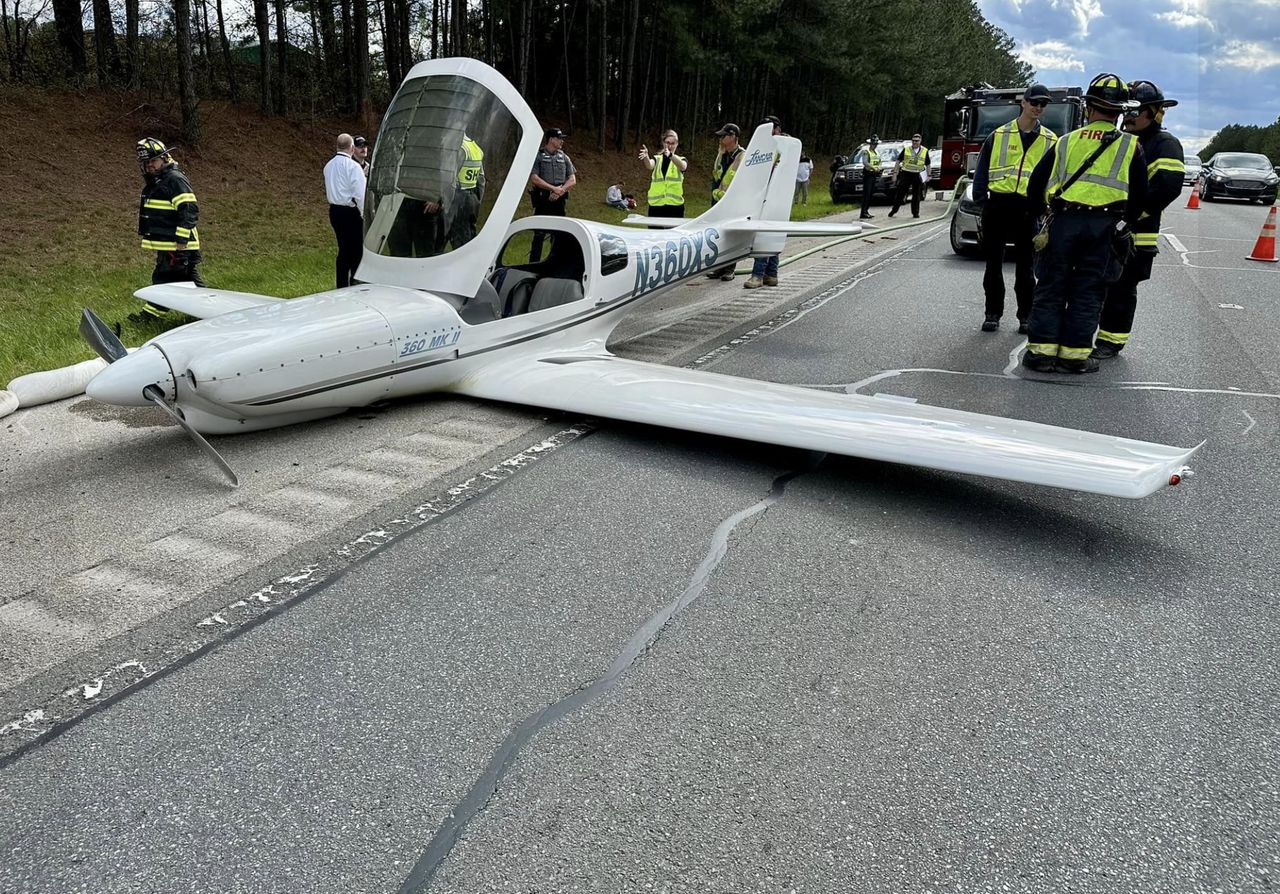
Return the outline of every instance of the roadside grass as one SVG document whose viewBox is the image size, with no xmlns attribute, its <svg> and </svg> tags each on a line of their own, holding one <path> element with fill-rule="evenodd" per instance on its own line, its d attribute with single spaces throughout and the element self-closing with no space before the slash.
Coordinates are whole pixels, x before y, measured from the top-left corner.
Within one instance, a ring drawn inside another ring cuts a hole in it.
<svg viewBox="0 0 1280 894">
<path fill-rule="evenodd" d="M 40 241 L 22 244 L 0 257 L 0 387 L 23 373 L 56 368 L 95 356 L 77 332 L 83 308 L 90 307 L 108 324 L 120 323 L 123 342 L 134 347 L 163 331 L 191 320 L 180 315 L 147 326 L 128 322 L 127 317 L 141 306 L 132 292 L 149 284 L 154 255 L 139 248 L 133 232 L 130 211 L 96 212 L 104 218 L 90 226 L 65 224 L 45 233 Z M 292 298 L 332 288 L 335 249 L 324 206 L 311 202 L 288 201 L 268 192 L 227 191 L 202 199 L 200 232 L 205 260 L 200 271 L 212 287 Z M 573 216 L 605 223 L 620 223 L 628 213 L 645 213 L 644 202 L 633 212 L 623 212 L 602 203 L 603 189 L 580 188 L 572 195 L 569 210 Z M 823 182 L 811 183 L 808 206 L 793 206 L 792 219 L 807 220 L 850 209 L 852 205 L 833 205 Z M 709 197 L 690 187 L 685 216 L 695 217 L 709 208 Z M 84 231 L 114 233 L 109 240 L 85 240 Z M 519 217 L 533 213 L 527 198 L 522 202 Z"/>
</svg>

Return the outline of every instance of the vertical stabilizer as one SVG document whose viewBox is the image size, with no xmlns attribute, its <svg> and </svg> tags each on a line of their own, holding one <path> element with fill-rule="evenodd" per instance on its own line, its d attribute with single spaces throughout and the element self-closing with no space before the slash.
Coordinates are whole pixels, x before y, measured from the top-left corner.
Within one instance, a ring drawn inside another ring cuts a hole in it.
<svg viewBox="0 0 1280 894">
<path fill-rule="evenodd" d="M 789 221 L 795 189 L 795 181 L 801 149 L 801 141 L 793 137 L 782 135 L 773 138 L 779 158 L 774 166 L 764 202 L 761 216 L 762 220 L 779 221 Z M 784 249 L 786 242 L 786 233 L 761 233 L 755 237 L 752 248 L 753 255 L 766 256 L 779 253 Z"/>
<path fill-rule="evenodd" d="M 776 149 L 771 124 L 763 123 L 755 130 L 741 157 L 737 171 L 724 197 L 696 220 L 699 225 L 711 224 L 729 220 L 747 218 L 754 220 L 761 219 L 768 186 L 773 171 Z"/>
</svg>

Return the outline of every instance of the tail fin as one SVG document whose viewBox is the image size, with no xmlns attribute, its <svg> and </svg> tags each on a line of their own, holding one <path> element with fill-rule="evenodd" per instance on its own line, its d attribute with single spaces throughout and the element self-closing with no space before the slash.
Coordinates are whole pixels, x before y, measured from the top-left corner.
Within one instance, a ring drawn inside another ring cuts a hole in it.
<svg viewBox="0 0 1280 894">
<path fill-rule="evenodd" d="M 761 219 L 765 221 L 789 221 L 794 196 L 796 176 L 801 148 L 801 140 L 783 135 L 773 137 L 778 158 L 774 166 L 762 208 Z M 787 232 L 759 232 L 753 242 L 752 253 L 757 256 L 780 253 L 785 247 Z"/>
<path fill-rule="evenodd" d="M 738 168 L 723 198 L 695 220 L 697 225 L 713 224 L 718 222 L 742 218 L 761 219 L 769 182 L 774 169 L 774 160 L 777 152 L 771 123 L 764 123 L 757 128 L 738 163 Z"/>
</svg>

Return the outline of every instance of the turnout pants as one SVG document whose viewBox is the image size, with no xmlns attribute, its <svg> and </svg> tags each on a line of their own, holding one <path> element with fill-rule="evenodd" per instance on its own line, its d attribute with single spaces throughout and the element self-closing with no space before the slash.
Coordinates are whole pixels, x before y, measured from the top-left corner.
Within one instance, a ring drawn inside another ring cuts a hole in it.
<svg viewBox="0 0 1280 894">
<path fill-rule="evenodd" d="M 207 286 L 197 268 L 202 259 L 199 250 L 188 250 L 186 251 L 161 251 L 156 253 L 156 263 L 152 276 L 152 284 L 180 282 L 192 282 L 201 287 Z"/>
<path fill-rule="evenodd" d="M 1112 259 L 1111 236 L 1117 214 L 1100 211 L 1064 211 L 1055 214 L 1050 225 L 1049 243 L 1036 259 L 1037 280 L 1030 317 L 1028 352 L 1033 355 L 1050 356 L 1072 361 L 1082 361 L 1090 356 L 1106 289 L 1105 277 Z"/>
<path fill-rule="evenodd" d="M 329 205 L 329 218 L 337 240 L 338 249 L 335 267 L 337 288 L 343 288 L 353 284 L 355 274 L 362 256 L 363 230 L 360 211 L 355 206 Z"/>
<path fill-rule="evenodd" d="M 1120 280 L 1107 286 L 1097 334 L 1097 344 L 1106 343 L 1118 350 L 1123 349 L 1129 339 L 1136 310 L 1138 284 L 1150 279 L 1156 252 L 1137 251 L 1125 266 Z"/>
<path fill-rule="evenodd" d="M 1017 319 L 1021 322 L 1029 320 L 1036 283 L 1033 271 L 1033 222 L 1029 216 L 1029 202 L 1023 197 L 992 194 L 983 208 L 981 244 L 986 266 L 983 282 L 985 297 L 985 314 L 999 318 L 1003 315 L 1006 291 L 1003 267 L 1007 244 L 1011 243 L 1015 265 L 1014 289 L 1017 306 Z"/>
<path fill-rule="evenodd" d="M 905 198 L 910 192 L 912 214 L 913 218 L 918 218 L 923 187 L 923 183 L 918 173 L 901 171 L 896 182 L 894 203 L 890 213 L 895 215 Z"/>
</svg>

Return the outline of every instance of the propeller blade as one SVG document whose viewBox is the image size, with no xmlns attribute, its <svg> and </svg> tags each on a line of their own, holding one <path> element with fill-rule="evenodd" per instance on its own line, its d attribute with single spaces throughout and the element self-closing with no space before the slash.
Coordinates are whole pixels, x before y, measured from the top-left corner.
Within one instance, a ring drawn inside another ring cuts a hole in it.
<svg viewBox="0 0 1280 894">
<path fill-rule="evenodd" d="M 238 478 L 227 462 L 221 456 L 196 430 L 191 427 L 178 411 L 168 405 L 164 398 L 163 391 L 156 385 L 148 385 L 143 389 L 143 393 L 146 398 L 160 408 L 178 423 L 205 454 L 213 460 L 227 477 L 234 488 L 239 486 Z"/>
<path fill-rule="evenodd" d="M 80 334 L 99 356 L 110 364 L 127 355 L 127 349 L 107 324 L 103 321 L 90 309 L 85 308 L 79 328 Z"/>
</svg>

